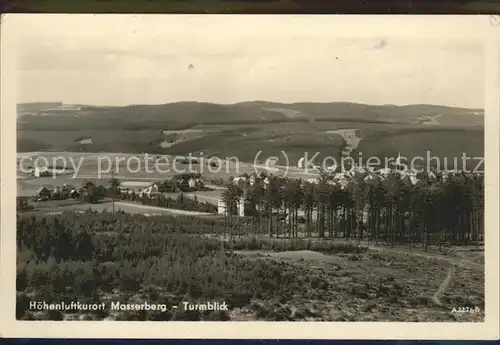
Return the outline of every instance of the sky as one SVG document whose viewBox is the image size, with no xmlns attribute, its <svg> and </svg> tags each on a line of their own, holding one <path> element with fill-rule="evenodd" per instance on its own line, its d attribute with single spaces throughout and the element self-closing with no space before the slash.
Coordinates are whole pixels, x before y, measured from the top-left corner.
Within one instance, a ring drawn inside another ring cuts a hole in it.
<svg viewBox="0 0 500 345">
<path fill-rule="evenodd" d="M 191 23 L 141 20 L 127 26 L 94 23 L 92 30 L 84 31 L 80 25 L 66 23 L 67 27 L 42 25 L 20 32 L 17 41 L 17 102 L 53 101 L 71 104 L 111 105 L 144 104 L 158 104 L 182 101 L 200 101 L 220 103 L 260 100 L 289 103 L 298 102 L 329 102 L 344 101 L 369 104 L 434 104 L 474 108 L 484 108 L 484 45 L 481 40 L 466 36 L 419 35 L 417 28 L 404 36 L 396 23 L 379 32 L 374 28 L 351 34 L 347 31 L 341 31 L 320 19 L 284 24 L 280 30 L 279 21 L 255 22 L 253 28 L 248 20 L 237 30 L 237 20 L 216 23 L 198 20 Z M 275 30 L 263 30 L 264 23 Z M 353 25 L 343 24 L 347 29 Z"/>
</svg>

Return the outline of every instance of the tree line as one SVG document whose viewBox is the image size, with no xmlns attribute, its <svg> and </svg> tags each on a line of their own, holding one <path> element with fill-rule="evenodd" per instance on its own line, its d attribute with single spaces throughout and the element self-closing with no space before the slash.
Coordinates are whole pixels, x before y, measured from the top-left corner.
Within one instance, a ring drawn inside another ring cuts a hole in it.
<svg viewBox="0 0 500 345">
<path fill-rule="evenodd" d="M 105 185 L 96 185 L 89 181 L 83 183 L 78 190 L 78 193 L 73 194 L 81 201 L 88 203 L 96 203 L 100 202 L 104 199 L 110 199 L 134 202 L 152 206 L 200 212 L 213 213 L 217 213 L 217 207 L 211 203 L 198 201 L 196 196 L 192 199 L 185 196 L 182 192 L 178 195 L 174 197 L 166 195 L 162 192 L 171 181 L 165 181 L 157 183 L 161 194 L 152 197 L 144 193 L 128 192 L 123 192 L 120 188 L 121 183 L 117 178 L 113 178 Z M 60 200 L 68 198 L 71 195 L 63 187 L 57 192 L 50 192 L 50 199 Z M 31 210 L 32 206 L 28 205 L 28 198 L 23 198 L 17 197 L 17 211 L 24 211 Z M 183 182 L 174 185 L 184 186 Z M 183 176 L 177 179 L 182 181 Z"/>
<path fill-rule="evenodd" d="M 407 244 L 411 247 L 421 243 L 426 249 L 429 244 L 443 245 L 456 244 L 479 244 L 483 241 L 484 231 L 484 176 L 475 174 L 457 173 L 418 174 L 416 184 L 408 177 L 393 171 L 386 176 L 367 172 L 354 174 L 346 184 L 335 183 L 335 176 L 322 173 L 316 183 L 298 179 L 291 179 L 263 174 L 253 176 L 253 184 L 248 178 L 229 184 L 223 195 L 223 200 L 228 207 L 226 232 L 231 236 L 236 223 L 233 218 L 239 201 L 244 201 L 246 212 L 252 219 L 247 231 L 261 235 L 266 234 L 270 237 L 306 237 L 355 239 L 359 242 L 363 240 L 374 243 L 385 242 L 391 245 L 398 244 Z"/>
</svg>

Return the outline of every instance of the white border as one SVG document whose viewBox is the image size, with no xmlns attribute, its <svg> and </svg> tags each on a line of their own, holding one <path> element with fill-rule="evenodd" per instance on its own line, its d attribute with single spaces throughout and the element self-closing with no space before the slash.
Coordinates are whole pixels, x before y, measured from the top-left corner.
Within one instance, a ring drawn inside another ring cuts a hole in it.
<svg viewBox="0 0 500 345">
<path fill-rule="evenodd" d="M 2 15 L 1 40 L 1 195 L 1 258 L 0 333 L 2 337 L 141 338 L 210 338 L 329 339 L 499 339 L 499 334 L 499 199 L 499 154 L 500 26 L 492 26 L 487 16 L 262 16 L 154 15 L 10 15 Z M 486 319 L 484 323 L 427 323 L 357 322 L 353 323 L 317 322 L 124 322 L 114 321 L 15 321 L 15 214 L 16 176 L 14 167 L 16 163 L 16 75 L 15 36 L 28 27 L 35 28 L 44 34 L 50 34 L 51 30 L 63 31 L 70 35 L 91 35 L 123 33 L 127 31 L 150 32 L 158 29 L 161 22 L 163 30 L 171 30 L 172 34 L 180 34 L 185 30 L 195 30 L 198 24 L 209 34 L 236 35 L 245 32 L 271 32 L 275 35 L 299 32 L 305 35 L 319 35 L 327 30 L 348 37 L 426 37 L 439 38 L 466 37 L 483 39 L 486 46 L 485 95 L 486 127 L 485 135 L 486 151 L 486 282 Z"/>
</svg>

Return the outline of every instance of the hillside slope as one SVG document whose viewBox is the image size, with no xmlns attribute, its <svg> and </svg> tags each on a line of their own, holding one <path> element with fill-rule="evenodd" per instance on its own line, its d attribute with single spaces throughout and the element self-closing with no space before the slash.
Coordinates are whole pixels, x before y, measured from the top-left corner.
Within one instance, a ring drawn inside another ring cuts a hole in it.
<svg viewBox="0 0 500 345">
<path fill-rule="evenodd" d="M 463 154 L 480 157 L 484 155 L 484 118 L 482 110 L 426 105 L 395 106 L 391 105 L 377 106 L 342 102 L 330 103 L 298 103 L 288 104 L 258 101 L 226 105 L 195 102 L 184 102 L 159 105 L 137 105 L 122 107 L 102 107 L 80 106 L 77 111 L 66 107 L 63 115 L 59 113 L 49 116 L 30 115 L 18 117 L 17 152 L 36 151 L 132 152 L 142 152 L 185 155 L 189 153 L 227 157 L 237 157 L 241 161 L 253 161 L 260 151 L 262 159 L 272 156 L 282 157 L 284 151 L 293 166 L 306 152 L 310 157 L 319 152 L 317 159 L 332 157 L 338 160 L 346 143 L 337 130 L 347 130 L 357 132 L 361 140 L 351 156 L 391 157 L 400 153 L 410 159 L 417 156 L 435 155 L 448 158 L 452 162 Z M 48 111 L 46 104 L 38 107 L 46 115 Z M 33 105 L 28 109 L 36 110 L 38 105 Z M 90 139 L 84 142 L 80 141 L 82 137 Z"/>
<path fill-rule="evenodd" d="M 294 103 L 290 104 L 258 101 L 230 104 L 217 104 L 201 102 L 181 102 L 156 105 L 139 105 L 104 107 L 92 106 L 81 106 L 79 110 L 67 110 L 63 113 L 53 110 L 51 116 L 37 116 L 41 114 L 50 115 L 51 111 L 47 109 L 47 104 L 38 103 L 18 105 L 19 115 L 26 114 L 28 108 L 30 114 L 19 118 L 18 128 L 28 130 L 126 129 L 138 130 L 151 129 L 183 129 L 202 124 L 263 123 L 320 121 L 346 121 L 388 123 L 422 123 L 425 116 L 440 116 L 439 123 L 470 125 L 484 125 L 483 111 L 476 109 L 466 109 L 429 105 L 389 106 L 379 106 L 342 102 L 320 103 Z"/>
</svg>

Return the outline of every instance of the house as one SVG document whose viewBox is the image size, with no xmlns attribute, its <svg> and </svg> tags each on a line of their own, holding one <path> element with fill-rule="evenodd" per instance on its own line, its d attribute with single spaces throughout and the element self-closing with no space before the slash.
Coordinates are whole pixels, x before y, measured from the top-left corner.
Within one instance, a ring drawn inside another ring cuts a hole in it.
<svg viewBox="0 0 500 345">
<path fill-rule="evenodd" d="M 194 178 L 190 178 L 188 181 L 188 187 L 191 188 L 196 188 L 196 179 Z"/>
<path fill-rule="evenodd" d="M 374 176 L 370 174 L 368 175 L 364 178 L 364 181 L 369 181 L 374 179 Z"/>
<path fill-rule="evenodd" d="M 303 157 L 302 156 L 299 160 L 297 165 L 299 169 L 304 169 L 305 167 L 305 163 L 304 165 L 305 158 Z"/>
<path fill-rule="evenodd" d="M 245 216 L 246 211 L 245 208 L 246 204 L 244 198 L 239 198 L 241 199 L 237 202 L 236 209 L 237 215 L 242 217 Z M 218 209 L 217 213 L 220 215 L 227 215 L 229 211 L 229 209 L 224 201 L 225 200 L 219 199 L 217 205 Z"/>
<path fill-rule="evenodd" d="M 419 182 L 418 178 L 414 175 L 410 175 L 409 178 L 410 178 L 410 182 L 414 185 L 415 185 Z"/>
<path fill-rule="evenodd" d="M 234 184 L 239 185 L 241 181 L 242 182 L 246 182 L 247 180 L 246 176 L 236 176 L 238 177 L 234 177 L 232 181 Z"/>
<path fill-rule="evenodd" d="M 189 188 L 195 188 L 199 189 L 204 187 L 204 184 L 202 180 L 198 177 L 192 177 L 188 179 L 188 184 Z"/>
<path fill-rule="evenodd" d="M 264 185 L 264 187 L 267 187 L 269 185 L 270 181 L 268 177 L 265 177 L 263 181 Z"/>
<path fill-rule="evenodd" d="M 337 171 L 339 167 L 335 164 L 333 164 L 331 165 L 327 167 L 326 166 L 326 171 L 329 172 L 335 172 Z"/>
<path fill-rule="evenodd" d="M 42 186 L 37 190 L 36 195 L 38 199 L 47 200 L 51 198 L 51 190 L 48 188 L 44 186 Z"/>
<path fill-rule="evenodd" d="M 80 193 L 74 188 L 70 189 L 70 190 L 68 194 L 68 198 L 74 199 L 78 199 L 80 197 Z"/>
<path fill-rule="evenodd" d="M 349 180 L 345 178 L 341 179 L 338 182 L 341 187 L 341 189 L 346 189 L 349 185 Z"/>
<path fill-rule="evenodd" d="M 157 197 L 162 194 L 159 191 L 157 184 L 154 184 L 143 190 L 139 193 L 139 196 L 142 197 L 145 195 L 151 198 Z"/>
<path fill-rule="evenodd" d="M 391 173 L 391 169 L 387 168 L 383 168 L 383 169 L 378 170 L 378 173 L 383 176 L 386 176 L 390 174 Z"/>
<path fill-rule="evenodd" d="M 202 179 L 201 178 L 197 178 L 196 181 L 197 188 L 200 189 L 205 187 L 205 185 Z"/>
<path fill-rule="evenodd" d="M 95 187 L 94 183 L 90 182 L 92 181 L 87 181 L 86 183 L 82 185 L 82 189 L 87 190 L 88 190 Z"/>
<path fill-rule="evenodd" d="M 61 190 L 62 198 L 65 199 L 71 197 L 70 194 L 75 191 L 76 191 L 76 188 L 73 186 L 66 183 L 62 186 Z"/>
<path fill-rule="evenodd" d="M 321 167 L 317 165 L 316 165 L 311 162 L 307 162 L 305 157 L 301 157 L 298 162 L 298 168 L 301 169 L 318 169 Z"/>
<path fill-rule="evenodd" d="M 217 205 L 218 211 L 216 212 L 220 215 L 225 215 L 227 211 L 226 209 L 226 205 L 224 201 L 220 199 L 219 198 Z"/>
<path fill-rule="evenodd" d="M 83 138 L 85 139 L 81 139 L 79 142 L 79 144 L 84 145 L 92 144 L 93 142 L 92 138 Z"/>
<path fill-rule="evenodd" d="M 129 188 L 123 187 L 121 187 L 120 190 L 120 194 L 128 194 L 126 195 L 133 194 L 134 192 L 134 190 Z"/>
</svg>

